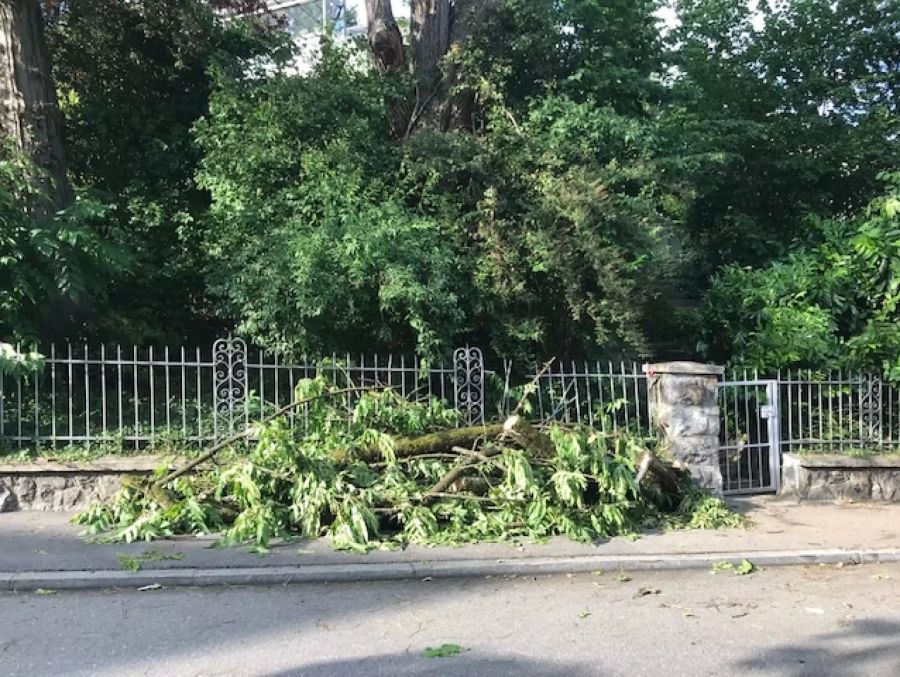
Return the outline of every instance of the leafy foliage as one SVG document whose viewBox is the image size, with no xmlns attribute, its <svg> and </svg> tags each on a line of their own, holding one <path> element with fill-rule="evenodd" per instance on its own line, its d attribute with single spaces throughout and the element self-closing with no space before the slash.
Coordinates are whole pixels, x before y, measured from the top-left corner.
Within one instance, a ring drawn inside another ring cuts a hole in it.
<svg viewBox="0 0 900 677">
<path fill-rule="evenodd" d="M 742 559 L 737 565 L 725 560 L 717 561 L 712 564 L 712 573 L 731 572 L 738 576 L 748 575 L 757 571 L 757 567 L 750 561 L 746 559 Z"/>
<path fill-rule="evenodd" d="M 74 184 L 93 188 L 111 208 L 108 218 L 114 219 L 131 249 L 133 276 L 111 280 L 110 297 L 102 312 L 90 313 L 90 333 L 112 335 L 117 340 L 150 341 L 202 331 L 204 323 L 204 254 L 196 223 L 208 206 L 209 198 L 194 182 L 199 155 L 191 134 L 192 125 L 207 111 L 213 69 L 230 72 L 233 78 L 244 77 L 245 63 L 262 54 L 277 54 L 284 46 L 277 32 L 264 32 L 242 20 L 220 21 L 207 2 L 199 0 L 79 0 L 75 2 L 47 2 L 47 38 L 53 59 L 53 73 L 66 123 L 67 156 Z M 237 2 L 218 2 L 219 6 L 241 4 Z"/>
<path fill-rule="evenodd" d="M 390 141 L 384 99 L 390 93 L 384 80 L 355 66 L 352 50 L 326 45 L 323 59 L 309 76 L 278 74 L 263 80 L 223 81 L 213 96 L 210 114 L 196 129 L 204 153 L 200 181 L 214 198 L 207 230 L 212 259 L 211 280 L 224 312 L 240 321 L 243 330 L 264 345 L 293 350 L 356 350 L 363 347 L 412 348 L 432 357 L 465 340 L 476 341 L 506 355 L 537 354 L 551 345 L 562 354 L 596 351 L 599 347 L 644 350 L 643 307 L 653 295 L 653 266 L 658 233 L 669 225 L 649 153 L 650 141 L 640 123 L 598 103 L 551 95 L 527 106 L 519 120 L 498 101 L 482 133 L 422 131 L 399 146 Z"/>
<path fill-rule="evenodd" d="M 311 73 L 285 68 L 292 51 L 283 34 L 235 14 L 264 9 L 260 0 L 44 0 L 47 33 L 65 126 L 72 182 L 95 192 L 34 234 L 13 199 L 23 187 L 0 190 L 5 228 L 0 233 L 0 332 L 49 337 L 100 335 L 137 343 L 188 338 L 198 342 L 235 325 L 264 347 L 294 351 L 415 350 L 429 358 L 467 341 L 506 357 L 591 357 L 601 353 L 696 355 L 769 367 L 791 364 L 883 364 L 896 373 L 896 350 L 887 231 L 856 233 L 865 206 L 883 190 L 878 176 L 900 168 L 898 5 L 890 0 L 751 2 L 743 0 L 678 0 L 677 24 L 660 30 L 656 0 L 505 0 L 472 4 L 453 27 L 469 34 L 446 55 L 440 97 L 465 104 L 455 123 L 428 119 L 397 127 L 421 83 L 405 75 L 377 75 L 360 49 L 327 41 Z M 107 244 L 126 243 L 130 259 L 103 267 Z"/>
<path fill-rule="evenodd" d="M 563 0 L 551 3 L 540 0 L 502 0 L 484 5 L 462 54 L 455 55 L 457 65 L 469 79 L 468 85 L 497 94 L 513 109 L 527 109 L 529 101 L 547 95 L 561 95 L 579 102 L 591 101 L 625 115 L 643 115 L 648 105 L 661 97 L 661 86 L 653 76 L 661 69 L 663 45 L 654 13 L 658 3 L 654 0 L 616 0 L 601 2 L 590 0 Z"/>
<path fill-rule="evenodd" d="M 455 656 L 460 654 L 464 649 L 459 645 L 450 643 L 446 643 L 436 647 L 426 647 L 423 652 L 423 656 L 427 658 L 442 658 Z"/>
<path fill-rule="evenodd" d="M 681 520 L 686 525 L 700 524 L 691 517 L 698 505 L 704 513 L 703 526 L 734 525 L 734 516 L 728 512 L 710 513 L 707 497 L 693 488 L 683 496 L 666 495 L 656 484 L 635 485 L 635 459 L 644 446 L 635 438 L 555 425 L 548 432 L 556 451 L 548 458 L 540 458 L 515 445 L 506 445 L 477 464 L 472 480 L 483 484 L 481 494 L 463 490 L 430 496 L 429 491 L 458 461 L 453 455 L 432 453 L 400 458 L 395 453 L 396 439 L 450 426 L 457 415 L 434 400 L 412 404 L 391 391 L 365 393 L 354 407 L 352 420 L 348 425 L 344 408 L 321 398 L 307 404 L 308 426 L 303 434 L 291 430 L 286 420 L 278 419 L 258 429 L 259 442 L 253 450 L 196 476 L 177 478 L 167 487 L 126 486 L 109 502 L 92 506 L 76 518 L 90 532 L 117 541 L 149 540 L 179 533 L 223 532 L 224 543 L 250 542 L 263 549 L 275 538 L 328 536 L 335 548 L 357 551 L 410 544 L 446 544 L 526 538 L 541 540 L 560 534 L 582 541 L 634 532 L 642 526 Z M 298 400 L 327 392 L 324 380 L 303 381 L 298 387 Z M 361 450 L 378 449 L 381 461 L 364 463 Z"/>
<path fill-rule="evenodd" d="M 690 184 L 684 217 L 685 231 L 697 256 L 690 264 L 700 279 L 725 263 L 760 266 L 784 256 L 794 240 L 815 236 L 806 215 L 828 218 L 861 208 L 881 190 L 876 175 L 900 166 L 898 91 L 900 84 L 900 55 L 896 48 L 896 27 L 900 17 L 900 7 L 888 0 L 798 0 L 750 4 L 742 0 L 681 0 L 677 5 L 680 24 L 669 36 L 673 102 L 661 120 L 662 152 L 672 154 L 671 172 Z"/>
<path fill-rule="evenodd" d="M 707 347 L 712 356 L 721 358 L 731 354 L 736 362 L 763 370 L 798 365 L 847 367 L 881 366 L 892 379 L 900 377 L 898 315 L 900 293 L 900 174 L 882 174 L 887 190 L 853 218 L 815 220 L 809 224 L 817 230 L 817 242 L 798 246 L 783 260 L 761 269 L 730 266 L 715 278 L 706 303 L 705 318 L 710 330 Z"/>
<path fill-rule="evenodd" d="M 72 310 L 77 304 L 102 300 L 110 284 L 129 260 L 114 228 L 110 227 L 107 207 L 87 196 L 80 196 L 73 205 L 42 222 L 35 221 L 27 205 L 33 201 L 47 199 L 31 178 L 37 170 L 29 161 L 0 139 L 0 147 L 5 152 L 0 159 L 0 336 L 32 339 L 41 333 L 48 334 L 67 319 L 73 320 Z"/>
<path fill-rule="evenodd" d="M 0 376 L 7 375 L 18 377 L 36 371 L 42 367 L 44 357 L 35 351 L 22 352 L 11 344 L 0 342 Z"/>
</svg>

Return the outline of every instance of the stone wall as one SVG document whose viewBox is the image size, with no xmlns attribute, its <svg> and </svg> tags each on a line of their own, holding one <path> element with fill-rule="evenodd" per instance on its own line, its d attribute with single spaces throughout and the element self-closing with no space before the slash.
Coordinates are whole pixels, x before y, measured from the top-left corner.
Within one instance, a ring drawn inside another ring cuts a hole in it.
<svg viewBox="0 0 900 677">
<path fill-rule="evenodd" d="M 720 419 L 717 398 L 718 381 L 724 369 L 718 366 L 689 362 L 669 362 L 645 365 L 644 370 L 650 380 L 650 397 L 651 413 L 663 449 L 670 454 L 674 461 L 688 468 L 695 479 L 703 486 L 718 494 L 722 494 L 722 479 L 718 456 Z"/>
<path fill-rule="evenodd" d="M 832 455 L 807 455 L 783 454 L 781 494 L 804 500 L 817 501 L 850 500 L 862 500 L 900 502 L 900 456 L 853 457 Z"/>
<path fill-rule="evenodd" d="M 0 464 L 0 512 L 19 510 L 60 511 L 80 510 L 94 502 L 114 495 L 120 487 L 124 476 L 149 475 L 160 462 L 158 458 L 148 457 L 106 459 L 83 463 L 61 463 L 47 462 Z"/>
</svg>

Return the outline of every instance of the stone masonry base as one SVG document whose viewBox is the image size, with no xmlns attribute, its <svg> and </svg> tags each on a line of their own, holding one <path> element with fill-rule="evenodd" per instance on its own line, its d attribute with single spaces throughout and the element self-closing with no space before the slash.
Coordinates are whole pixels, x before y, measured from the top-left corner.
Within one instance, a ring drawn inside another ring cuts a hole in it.
<svg viewBox="0 0 900 677">
<path fill-rule="evenodd" d="M 900 502 L 900 456 L 853 457 L 830 455 L 806 455 L 784 454 L 782 465 L 783 480 L 781 493 L 803 500 L 818 501 L 828 501 L 839 500 Z"/>
<path fill-rule="evenodd" d="M 153 457 L 134 457 L 129 458 L 113 458 L 83 463 L 38 462 L 30 463 L 0 464 L 0 512 L 19 510 L 58 511 L 80 510 L 94 502 L 114 495 L 120 487 L 124 476 L 149 475 L 161 460 Z"/>
</svg>

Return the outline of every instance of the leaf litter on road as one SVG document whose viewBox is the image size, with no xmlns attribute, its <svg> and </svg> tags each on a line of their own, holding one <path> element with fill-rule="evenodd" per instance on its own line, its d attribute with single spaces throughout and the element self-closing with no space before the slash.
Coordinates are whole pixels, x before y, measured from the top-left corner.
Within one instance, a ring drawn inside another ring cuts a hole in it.
<svg viewBox="0 0 900 677">
<path fill-rule="evenodd" d="M 446 643 L 436 647 L 426 647 L 423 652 L 423 655 L 428 658 L 443 658 L 452 657 L 460 654 L 464 649 L 459 645 L 450 643 Z"/>
<path fill-rule="evenodd" d="M 748 575 L 757 571 L 757 567 L 747 559 L 743 559 L 736 565 L 726 560 L 713 562 L 711 569 L 711 573 L 715 574 L 721 572 L 731 572 L 739 576 Z"/>
</svg>

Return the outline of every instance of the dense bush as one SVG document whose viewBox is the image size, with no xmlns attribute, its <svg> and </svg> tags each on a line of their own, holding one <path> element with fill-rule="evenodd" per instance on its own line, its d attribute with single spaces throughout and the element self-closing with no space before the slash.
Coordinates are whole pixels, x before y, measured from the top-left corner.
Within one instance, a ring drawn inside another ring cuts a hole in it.
<svg viewBox="0 0 900 677">
<path fill-rule="evenodd" d="M 245 63 L 260 55 L 275 55 L 284 45 L 277 32 L 260 32 L 244 21 L 221 22 L 207 3 L 199 0 L 84 0 L 65 2 L 47 1 L 48 38 L 60 103 L 65 118 L 67 155 L 74 184 L 93 189 L 111 209 L 110 218 L 114 219 L 132 251 L 131 274 L 126 280 L 110 280 L 109 301 L 101 311 L 80 308 L 89 327 L 68 327 L 68 335 L 101 335 L 120 341 L 145 342 L 183 338 L 190 332 L 202 336 L 210 320 L 205 297 L 204 254 L 197 224 L 209 205 L 209 196 L 193 181 L 200 155 L 190 132 L 195 122 L 207 112 L 213 68 L 243 78 Z"/>
<path fill-rule="evenodd" d="M 103 293 L 76 293 L 40 306 L 20 291 L 37 283 L 26 269 L 5 286 L 6 326 L 27 324 L 42 335 L 112 337 L 116 340 L 201 342 L 235 327 L 266 347 L 297 351 L 392 350 L 433 356 L 468 341 L 503 356 L 583 356 L 624 352 L 737 360 L 767 367 L 790 364 L 892 362 L 893 311 L 880 282 L 891 242 L 874 235 L 867 255 L 857 228 L 871 216 L 855 218 L 882 189 L 877 175 L 900 168 L 900 56 L 896 49 L 897 3 L 886 0 L 809 0 L 751 5 L 744 0 L 681 0 L 673 6 L 679 22 L 660 31 L 654 0 L 507 0 L 471 4 L 479 12 L 464 40 L 454 44 L 443 60 L 444 81 L 434 93 L 448 116 L 425 110 L 416 74 L 372 71 L 364 47 L 325 45 L 323 61 L 304 76 L 283 67 L 291 52 L 282 34 L 258 22 L 217 16 L 213 9 L 259 9 L 258 0 L 43 1 L 73 185 L 94 190 L 104 208 L 85 201 L 41 237 L 77 236 L 86 251 L 120 236 L 130 252 L 129 275 L 102 274 L 83 283 Z M 66 269 L 76 292 L 81 284 L 74 271 L 100 270 L 77 264 Z"/>
<path fill-rule="evenodd" d="M 47 199 L 32 179 L 36 171 L 29 161 L 0 140 L 0 239 L 0 337 L 30 340 L 51 335 L 55 328 L 76 323 L 78 315 L 73 313 L 74 307 L 101 302 L 111 283 L 120 275 L 128 260 L 117 229 L 110 226 L 109 208 L 90 197 L 82 195 L 69 207 L 44 221 L 35 222 L 30 205 Z"/>
<path fill-rule="evenodd" d="M 225 81 L 213 95 L 210 114 L 198 127 L 198 142 L 205 152 L 199 181 L 213 197 L 207 231 L 212 258 L 211 279 L 223 307 L 251 337 L 264 344 L 295 350 L 400 349 L 411 346 L 429 356 L 474 339 L 504 355 L 534 354 L 554 348 L 563 354 L 599 348 L 640 349 L 647 345 L 641 327 L 643 306 L 651 295 L 655 238 L 665 224 L 642 123 L 590 102 L 578 103 L 564 96 L 548 96 L 532 103 L 517 118 L 497 109 L 481 134 L 422 131 L 400 146 L 389 138 L 383 81 L 357 68 L 347 52 L 329 47 L 322 63 L 307 77 L 280 74 L 263 80 Z"/>
<path fill-rule="evenodd" d="M 705 325 L 710 328 L 703 348 L 715 359 L 731 359 L 739 364 L 769 370 L 786 366 L 883 367 L 892 378 L 900 378 L 900 333 L 898 329 L 900 293 L 900 173 L 882 175 L 888 190 L 855 216 L 842 219 L 809 219 L 817 235 L 814 243 L 798 246 L 783 260 L 759 269 L 729 266 L 714 278 L 704 311 Z"/>
</svg>

